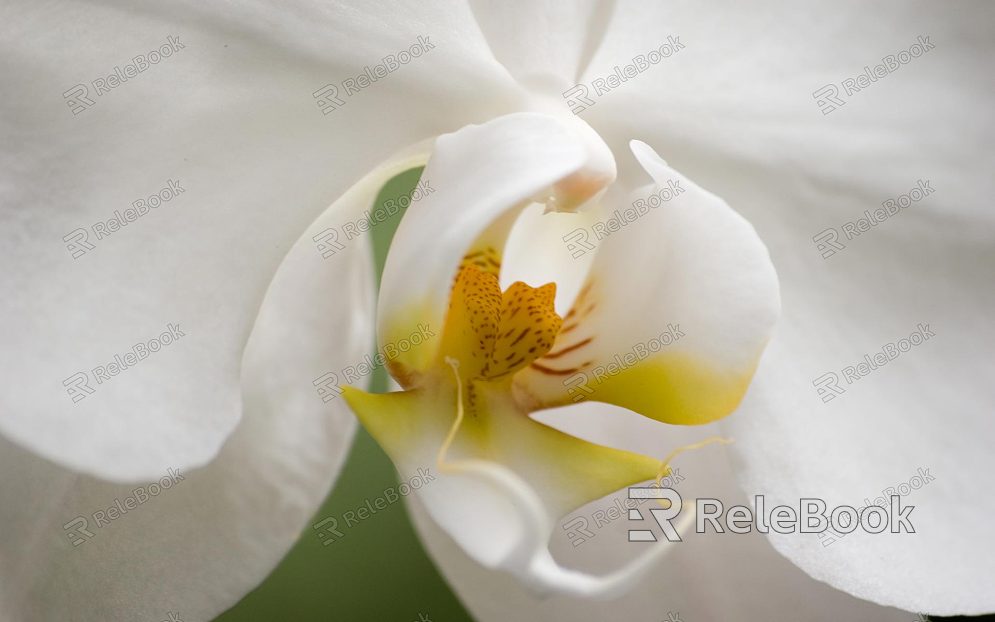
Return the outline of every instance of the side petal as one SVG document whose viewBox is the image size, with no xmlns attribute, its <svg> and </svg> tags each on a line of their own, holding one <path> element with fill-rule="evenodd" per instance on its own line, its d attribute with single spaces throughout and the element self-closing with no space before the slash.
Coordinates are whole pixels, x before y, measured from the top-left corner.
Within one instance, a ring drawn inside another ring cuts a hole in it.
<svg viewBox="0 0 995 622">
<path fill-rule="evenodd" d="M 995 575 L 990 518 L 994 511 L 992 495 L 974 493 L 985 488 L 984 477 L 995 468 L 990 442 L 995 435 L 991 406 L 995 401 L 995 373 L 991 364 L 993 290 L 988 266 L 995 265 L 995 228 L 982 217 L 992 190 L 990 175 L 981 172 L 976 180 L 969 175 L 933 177 L 936 194 L 892 217 L 825 260 L 812 243 L 811 231 L 770 215 L 761 221 L 776 259 L 781 256 L 785 314 L 748 397 L 728 424 L 728 432 L 740 440 L 733 449 L 740 459 L 740 481 L 749 494 L 765 494 L 774 502 L 815 496 L 830 506 L 890 505 L 888 496 L 899 494 L 903 506 L 915 506 L 910 518 L 916 533 L 850 534 L 828 545 L 818 539 L 770 535 L 775 548 L 815 578 L 874 602 L 940 615 L 973 615 L 995 612 L 995 599 L 988 578 Z M 843 197 L 830 185 L 807 195 L 811 221 L 844 203 L 854 219 L 878 203 L 873 192 Z M 787 213 L 791 194 L 777 200 L 762 191 L 772 173 L 757 169 L 730 181 L 745 204 Z M 977 210 L 980 218 L 964 221 L 937 214 L 947 205 L 953 210 Z M 956 193 L 973 189 L 972 197 L 958 203 Z"/>
<path fill-rule="evenodd" d="M 989 70 L 995 44 L 993 4 L 970 1 L 955 11 L 929 3 L 841 3 L 831 12 L 800 12 L 777 2 L 764 11 L 730 2 L 705 18 L 690 5 L 623 2 L 588 75 L 597 77 L 662 43 L 671 33 L 687 47 L 601 100 L 582 115 L 614 146 L 634 136 L 647 137 L 684 172 L 730 201 L 759 230 L 779 270 L 785 313 L 748 397 L 729 424 L 746 492 L 778 498 L 821 497 L 831 504 L 863 505 L 928 470 L 935 480 L 907 496 L 917 533 L 883 537 L 851 535 L 824 548 L 819 541 L 772 537 L 773 546 L 813 576 L 867 600 L 942 615 L 995 612 L 995 594 L 985 579 L 995 575 L 989 527 L 993 496 L 977 494 L 980 474 L 993 471 L 991 444 L 995 379 L 991 362 L 993 292 L 990 266 L 995 262 L 995 212 L 991 210 L 995 98 Z M 937 336 L 854 381 L 883 348 L 918 331 L 922 322 Z M 835 391 L 825 385 L 832 372 L 844 393 L 823 404 Z M 667 23 L 666 34 L 642 28 L 646 22 Z M 875 81 L 878 64 L 889 71 Z"/>
<path fill-rule="evenodd" d="M 673 170 L 646 145 L 635 141 L 631 149 L 655 183 L 633 194 L 632 206 L 602 208 L 603 223 L 593 225 L 591 239 L 602 238 L 586 280 L 552 350 L 516 377 L 517 387 L 533 398 L 540 407 L 592 400 L 616 404 L 667 423 L 701 424 L 726 416 L 736 408 L 747 388 L 777 318 L 780 306 L 777 278 L 767 252 L 752 226 L 721 200 Z M 607 220 L 614 218 L 616 229 L 606 229 Z"/>
<path fill-rule="evenodd" d="M 126 485 L 110 483 L 60 467 L 0 438 L 0 517 L 5 528 L 0 543 L 0 618 L 7 620 L 161 620 L 171 611 L 187 622 L 212 620 L 261 582 L 297 540 L 329 490 L 347 454 L 355 427 L 355 419 L 341 398 L 324 402 L 311 381 L 325 370 L 338 370 L 362 361 L 373 341 L 373 278 L 371 250 L 364 239 L 357 239 L 332 258 L 322 259 L 308 231 L 285 258 L 266 293 L 243 357 L 242 389 L 245 412 L 239 425 L 209 466 L 198 469 L 166 467 L 156 480 Z M 337 202 L 311 229 L 318 232 L 348 217 L 360 218 L 367 201 Z"/>
</svg>

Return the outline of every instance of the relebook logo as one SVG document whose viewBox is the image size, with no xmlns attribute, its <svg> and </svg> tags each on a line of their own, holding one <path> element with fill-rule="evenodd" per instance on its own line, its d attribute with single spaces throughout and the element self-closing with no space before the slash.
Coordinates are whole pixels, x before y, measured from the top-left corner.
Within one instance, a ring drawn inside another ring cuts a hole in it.
<svg viewBox="0 0 995 622">
<path fill-rule="evenodd" d="M 112 359 L 104 365 L 99 365 L 88 371 L 79 371 L 63 380 L 63 384 L 70 398 L 74 404 L 84 399 L 95 392 L 94 384 L 99 385 L 146 359 L 153 353 L 157 352 L 185 335 L 178 325 L 171 322 L 167 324 L 167 330 L 157 337 L 144 342 L 137 343 L 128 351 L 122 354 L 114 354 Z"/>
<path fill-rule="evenodd" d="M 157 64 L 185 47 L 176 36 L 169 35 L 163 45 L 146 53 L 133 57 L 131 63 L 127 63 L 122 66 L 118 65 L 106 76 L 97 78 L 91 81 L 89 85 L 82 83 L 75 85 L 62 94 L 74 117 L 95 104 L 93 97 L 99 97 L 121 86 L 147 70 L 152 65 Z"/>
<path fill-rule="evenodd" d="M 761 534 L 820 533 L 830 528 L 837 533 L 850 533 L 859 528 L 871 534 L 879 534 L 887 530 L 891 533 L 916 533 L 909 516 L 916 506 L 902 506 L 900 495 L 891 495 L 889 507 L 870 505 L 860 510 L 846 505 L 835 507 L 827 514 L 828 506 L 824 500 L 817 498 L 801 498 L 797 508 L 786 505 L 778 505 L 768 510 L 764 495 L 755 495 L 753 508 L 743 505 L 732 506 L 726 511 L 721 500 L 712 498 L 699 498 L 695 500 L 695 533 L 705 533 L 709 528 L 716 533 L 729 533 L 745 534 L 755 530 Z M 630 499 L 657 499 L 667 501 L 667 506 L 649 509 L 651 516 L 668 541 L 677 542 L 682 540 L 677 530 L 671 523 L 683 510 L 683 501 L 679 493 L 672 488 L 646 487 L 630 487 L 629 494 Z M 629 530 L 629 542 L 656 541 L 654 531 L 647 529 Z M 629 509 L 630 520 L 644 520 L 638 509 Z"/>
</svg>

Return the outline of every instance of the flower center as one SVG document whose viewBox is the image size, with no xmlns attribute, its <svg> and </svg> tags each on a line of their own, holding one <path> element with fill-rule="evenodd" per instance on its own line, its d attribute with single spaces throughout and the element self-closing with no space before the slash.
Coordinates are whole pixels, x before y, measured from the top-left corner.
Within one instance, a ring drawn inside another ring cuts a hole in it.
<svg viewBox="0 0 995 622">
<path fill-rule="evenodd" d="M 510 380 L 511 376 L 548 352 L 552 346 L 564 320 L 554 310 L 556 284 L 551 282 L 535 289 L 523 282 L 515 282 L 502 293 L 498 279 L 499 264 L 496 252 L 489 246 L 465 255 L 454 282 L 440 350 L 440 360 L 448 356 L 460 362 L 460 378 L 467 382 L 478 380 L 499 381 Z"/>
</svg>

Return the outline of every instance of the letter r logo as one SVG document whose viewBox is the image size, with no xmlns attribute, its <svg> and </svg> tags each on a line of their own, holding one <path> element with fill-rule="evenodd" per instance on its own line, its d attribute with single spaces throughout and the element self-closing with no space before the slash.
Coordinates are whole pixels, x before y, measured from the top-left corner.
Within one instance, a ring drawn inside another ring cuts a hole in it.
<svg viewBox="0 0 995 622">
<path fill-rule="evenodd" d="M 68 533 L 66 534 L 72 544 L 75 547 L 81 544 L 90 538 L 94 537 L 94 534 L 87 529 L 88 522 L 84 516 L 79 516 L 62 526 Z"/>
<path fill-rule="evenodd" d="M 343 533 L 337 529 L 337 520 L 333 517 L 328 517 L 313 525 L 313 529 L 317 531 L 318 538 L 323 540 L 323 546 L 329 545 L 336 541 L 336 538 L 331 536 L 336 536 L 339 538 L 345 537 Z"/>
<path fill-rule="evenodd" d="M 333 372 L 329 372 L 312 381 L 318 394 L 322 399 L 322 401 L 326 403 L 336 398 L 342 391 L 338 384 L 337 376 Z"/>
<path fill-rule="evenodd" d="M 651 499 L 668 501 L 668 505 L 664 507 L 650 508 L 650 513 L 666 538 L 670 542 L 679 542 L 683 540 L 671 522 L 681 511 L 683 502 L 681 497 L 677 491 L 671 488 L 652 487 L 628 487 L 628 498 L 644 500 Z M 629 529 L 628 534 L 628 542 L 656 542 L 657 538 L 651 529 Z M 635 508 L 630 508 L 628 514 L 629 520 L 642 521 L 643 517 L 639 510 Z"/>
<path fill-rule="evenodd" d="M 91 243 L 89 243 L 87 231 L 79 227 L 62 238 L 66 244 L 67 250 L 69 250 L 73 259 L 76 259 L 96 247 Z"/>
<path fill-rule="evenodd" d="M 571 254 L 572 258 L 577 259 L 588 252 L 596 247 L 588 241 L 588 233 L 586 229 L 579 228 L 561 237 Z"/>
<path fill-rule="evenodd" d="M 64 386 L 73 403 L 77 403 L 95 391 L 88 383 L 88 375 L 84 372 L 77 372 L 63 381 Z"/>
<path fill-rule="evenodd" d="M 816 101 L 824 116 L 844 105 L 845 101 L 839 97 L 839 88 L 834 84 L 828 84 L 813 92 L 813 97 Z"/>
<path fill-rule="evenodd" d="M 574 548 L 584 543 L 589 538 L 593 538 L 595 534 L 589 529 L 589 522 L 584 516 L 579 516 L 572 519 L 561 527 L 567 532 L 567 536 Z"/>
<path fill-rule="evenodd" d="M 589 91 L 586 85 L 582 84 L 577 84 L 562 93 L 563 98 L 565 98 L 573 114 L 579 114 L 595 103 L 588 97 Z"/>
<path fill-rule="evenodd" d="M 579 402 L 594 392 L 587 384 L 588 379 L 586 374 L 582 372 L 577 372 L 566 379 L 562 382 L 567 388 L 567 393 L 573 396 L 573 402 Z"/>
<path fill-rule="evenodd" d="M 77 115 L 88 107 L 93 105 L 94 101 L 88 97 L 88 88 L 83 84 L 78 84 L 63 93 L 65 99 L 67 104 L 75 117 Z"/>
<path fill-rule="evenodd" d="M 833 255 L 838 251 L 844 249 L 845 245 L 839 242 L 838 232 L 833 228 L 829 228 L 812 237 L 813 241 L 816 245 L 819 252 L 824 259 Z"/>
<path fill-rule="evenodd" d="M 345 102 L 338 96 L 338 88 L 333 84 L 329 83 L 313 93 L 313 96 L 316 100 L 317 105 L 322 112 L 323 115 L 327 115 L 337 108 L 343 106 Z"/>
<path fill-rule="evenodd" d="M 326 259 L 334 255 L 336 251 L 345 249 L 344 244 L 338 241 L 338 231 L 333 228 L 327 228 L 312 237 L 318 252 Z"/>
<path fill-rule="evenodd" d="M 827 372 L 814 380 L 813 385 L 824 403 L 829 402 L 837 396 L 842 394 L 846 391 L 839 386 L 839 376 L 833 372 Z"/>
</svg>

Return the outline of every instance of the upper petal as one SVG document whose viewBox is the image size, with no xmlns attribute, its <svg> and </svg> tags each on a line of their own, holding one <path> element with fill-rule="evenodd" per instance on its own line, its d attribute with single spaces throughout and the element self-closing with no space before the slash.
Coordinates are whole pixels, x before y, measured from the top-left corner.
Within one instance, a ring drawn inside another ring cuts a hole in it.
<svg viewBox="0 0 995 622">
<path fill-rule="evenodd" d="M 187 468 L 208 462 L 240 420 L 239 382 L 241 354 L 266 288 L 284 254 L 318 213 L 357 179 L 401 147 L 516 107 L 518 90 L 477 37 L 468 7 L 419 6 L 417 19 L 404 7 L 350 3 L 311 5 L 140 3 L 59 5 L 23 3 L 6 11 L 0 30 L 2 74 L 10 94 L 0 102 L 0 133 L 3 143 L 0 213 L 8 239 L 0 251 L 0 311 L 6 327 L 0 365 L 11 388 L 0 399 L 0 432 L 9 439 L 65 466 L 119 481 L 154 477 L 170 466 Z M 314 94 L 331 81 L 339 85 L 363 74 L 363 68 L 416 43 L 426 36 L 434 48 L 368 88 L 348 96 L 334 114 L 323 115 Z M 140 361 L 132 349 L 158 337 L 174 324 L 184 336 Z M 78 83 L 89 89 L 88 104 L 74 116 L 72 91 Z M 138 54 L 144 54 L 139 74 L 132 71 Z M 405 115 L 396 115 L 396 102 L 404 99 Z"/>
</svg>

